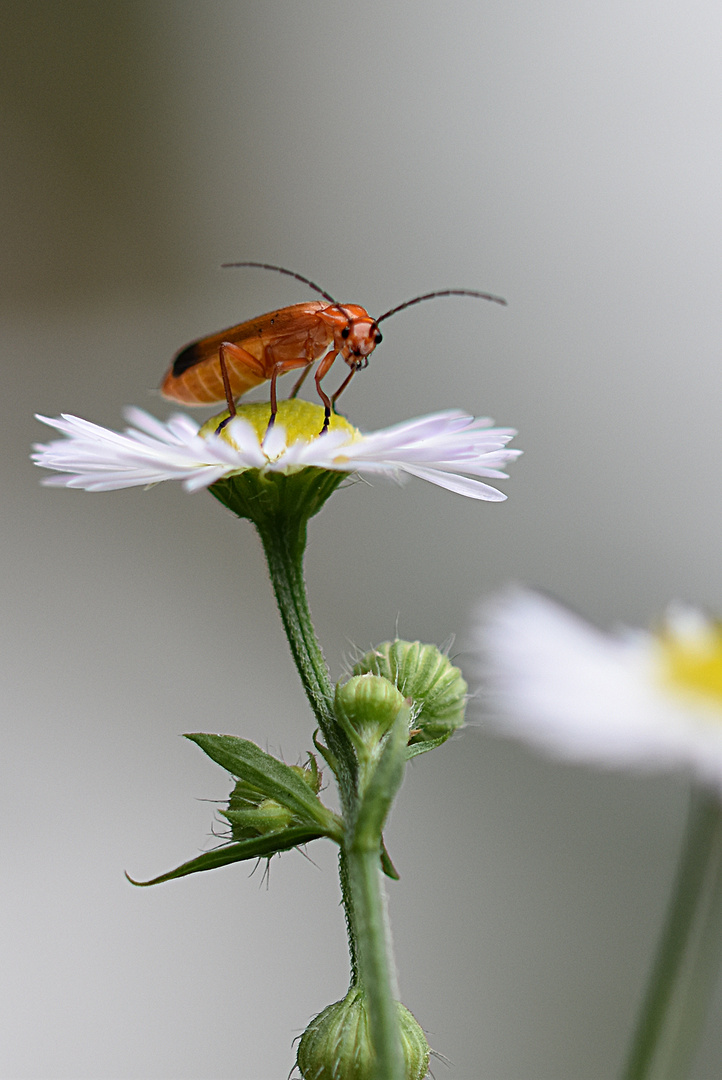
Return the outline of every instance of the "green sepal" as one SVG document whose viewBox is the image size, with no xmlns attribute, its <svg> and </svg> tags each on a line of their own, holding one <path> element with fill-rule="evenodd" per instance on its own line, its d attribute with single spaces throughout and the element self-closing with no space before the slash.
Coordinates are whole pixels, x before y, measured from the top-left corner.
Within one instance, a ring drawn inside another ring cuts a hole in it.
<svg viewBox="0 0 722 1080">
<path fill-rule="evenodd" d="M 318 823 L 322 833 L 340 842 L 344 833 L 341 820 L 315 796 L 311 789 L 294 769 L 264 751 L 254 743 L 236 736 L 204 733 L 189 733 L 184 736 L 195 743 L 213 760 L 234 776 L 246 781 L 270 798 L 291 810 L 295 816 L 303 821 Z"/>
<path fill-rule="evenodd" d="M 226 845 L 205 853 L 179 866 L 173 870 L 147 881 L 138 881 L 125 874 L 131 884 L 141 887 L 150 886 L 198 872 L 210 870 L 236 862 L 260 858 L 269 858 L 277 853 L 288 850 L 326 835 L 326 833 L 304 826 L 296 826 L 277 832 Z"/>
<path fill-rule="evenodd" d="M 347 477 L 347 473 L 308 466 L 287 473 L 249 469 L 219 480 L 209 488 L 210 493 L 239 517 L 263 524 L 279 521 L 305 522 L 318 513 L 331 494 Z"/>
</svg>

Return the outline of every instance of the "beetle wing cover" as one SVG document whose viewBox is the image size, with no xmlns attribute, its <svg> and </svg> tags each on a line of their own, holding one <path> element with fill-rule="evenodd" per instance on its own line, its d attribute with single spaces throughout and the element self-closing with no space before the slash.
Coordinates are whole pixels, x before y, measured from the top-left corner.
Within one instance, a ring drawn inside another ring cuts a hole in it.
<svg viewBox="0 0 722 1080">
<path fill-rule="evenodd" d="M 222 342 L 230 342 L 250 354 L 258 362 L 252 367 L 231 355 L 227 357 L 228 372 L 234 396 L 239 396 L 270 378 L 272 371 L 267 369 L 269 356 L 274 361 L 287 358 L 290 352 L 294 358 L 303 356 L 305 344 L 310 335 L 323 337 L 323 347 L 313 350 L 314 360 L 324 349 L 328 341 L 328 330 L 317 318 L 317 312 L 329 306 L 324 302 L 312 301 L 276 310 L 193 342 L 178 352 L 161 383 L 161 393 L 168 398 L 190 404 L 204 405 L 223 401 L 225 397 L 219 362 L 219 350 Z M 262 375 L 258 369 L 259 363 L 263 369 Z"/>
</svg>

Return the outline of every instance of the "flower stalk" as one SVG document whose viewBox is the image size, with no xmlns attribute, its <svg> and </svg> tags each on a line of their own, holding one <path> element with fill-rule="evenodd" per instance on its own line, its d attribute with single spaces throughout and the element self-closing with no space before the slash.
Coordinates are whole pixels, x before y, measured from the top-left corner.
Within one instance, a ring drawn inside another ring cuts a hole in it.
<svg viewBox="0 0 722 1080">
<path fill-rule="evenodd" d="M 665 923 L 622 1080 L 684 1080 L 689 1074 L 722 956 L 722 803 L 718 794 L 699 789 L 693 794 L 684 846 Z"/>
<path fill-rule="evenodd" d="M 401 1080 L 405 1078 L 392 950 L 381 875 L 380 853 L 381 829 L 387 812 L 373 814 L 380 800 L 373 800 L 370 813 L 365 798 L 360 804 L 351 742 L 336 720 L 333 709 L 333 691 L 327 667 L 311 620 L 303 571 L 306 522 L 298 523 L 297 531 L 289 530 L 287 518 L 282 530 L 277 522 L 255 522 L 266 553 L 269 572 L 289 645 L 324 739 L 339 765 L 338 776 L 341 800 L 347 818 L 355 819 L 349 842 L 345 842 L 340 861 L 342 892 L 348 934 L 352 985 L 360 985 L 366 994 L 371 1041 L 378 1080 Z M 396 736 L 389 744 L 401 769 L 391 799 L 400 785 L 405 759 L 403 755 L 408 737 L 408 710 L 402 710 Z M 383 775 L 378 780 L 388 791 Z"/>
<path fill-rule="evenodd" d="M 345 822 L 339 866 L 351 961 L 351 987 L 361 989 L 368 1019 L 374 1075 L 379 1080 L 407 1080 L 394 965 L 381 873 L 382 827 L 403 779 L 411 715 L 404 697 L 386 680 L 370 674 L 367 678 L 384 684 L 386 709 L 390 692 L 393 723 L 383 742 L 374 739 L 375 752 L 367 754 L 362 740 L 341 711 L 311 618 L 303 569 L 308 521 L 343 478 L 337 474 L 308 469 L 290 476 L 255 473 L 220 481 L 210 489 L 219 500 L 238 515 L 252 520 L 261 539 L 275 596 L 292 655 L 336 773 Z"/>
<path fill-rule="evenodd" d="M 262 542 L 277 603 L 292 655 L 308 698 L 323 736 L 336 752 L 333 719 L 333 688 L 326 663 L 312 623 L 303 574 L 302 562 L 305 545 L 306 521 L 299 523 L 295 534 L 288 527 L 282 532 L 274 522 L 256 524 Z"/>
<path fill-rule="evenodd" d="M 406 1076 L 402 1051 L 397 1002 L 398 996 L 384 889 L 381 874 L 378 844 L 368 847 L 352 844 L 346 852 L 350 893 L 353 898 L 353 936 L 358 968 L 354 984 L 363 988 L 367 1000 L 371 1041 L 375 1054 L 376 1080 L 404 1080 Z"/>
<path fill-rule="evenodd" d="M 256 470 L 216 482 L 210 490 L 215 497 L 240 517 L 250 518 L 256 528 L 262 543 L 275 596 L 292 655 L 319 728 L 345 779 L 341 794 L 351 787 L 355 769 L 352 749 L 335 721 L 333 710 L 334 692 L 329 673 L 312 621 L 304 579 L 303 562 L 307 538 L 307 523 L 344 478 L 343 474 L 317 469 L 306 469 L 289 476 L 282 474 L 265 474 Z"/>
<path fill-rule="evenodd" d="M 381 832 L 389 810 L 403 779 L 409 730 L 410 709 L 405 702 L 399 710 L 381 755 L 356 802 L 354 826 L 347 831 L 345 850 L 349 889 L 353 904 L 351 916 L 358 968 L 357 977 L 367 997 L 369 1021 L 376 1058 L 376 1075 L 379 1080 L 404 1080 L 406 1074 L 402 1049 L 398 1007 L 398 992 L 380 860 Z"/>
</svg>

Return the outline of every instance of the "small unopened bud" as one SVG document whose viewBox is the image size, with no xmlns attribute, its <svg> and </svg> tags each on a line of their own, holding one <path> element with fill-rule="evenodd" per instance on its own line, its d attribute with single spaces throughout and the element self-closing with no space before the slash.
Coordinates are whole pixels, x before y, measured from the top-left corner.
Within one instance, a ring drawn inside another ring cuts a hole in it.
<svg viewBox="0 0 722 1080">
<path fill-rule="evenodd" d="M 257 787 L 243 780 L 238 780 L 229 798 L 228 809 L 220 812 L 230 824 L 232 839 L 238 841 L 283 830 L 294 823 L 294 814 L 289 808 L 269 797 Z M 309 754 L 309 760 L 306 766 L 289 766 L 317 795 L 320 788 L 321 778 L 315 758 Z"/>
<path fill-rule="evenodd" d="M 363 990 L 353 986 L 344 999 L 327 1007 L 313 1019 L 300 1040 L 297 1055 L 297 1066 L 304 1080 L 370 1080 L 374 1076 L 375 1056 L 370 1042 L 368 1019 Z M 422 1080 L 427 1075 L 430 1050 L 422 1029 L 413 1016 L 401 1003 L 397 1003 L 405 1069 L 404 1080 Z"/>
<path fill-rule="evenodd" d="M 353 667 L 354 676 L 372 672 L 389 680 L 404 697 L 412 700 L 412 731 L 411 744 L 447 738 L 463 724 L 468 688 L 462 674 L 436 646 L 397 639 L 382 644 L 364 655 Z"/>
<path fill-rule="evenodd" d="M 312 754 L 309 754 L 307 764 L 290 766 L 291 770 L 297 774 L 307 784 L 314 794 L 318 794 L 321 786 L 321 776 L 316 759 Z"/>
<path fill-rule="evenodd" d="M 239 782 L 230 797 L 228 810 L 219 811 L 230 824 L 232 839 L 238 841 L 279 831 L 286 828 L 292 823 L 293 815 L 291 811 L 274 800 L 269 798 L 249 799 L 247 790 L 250 786 Z"/>
<path fill-rule="evenodd" d="M 337 684 L 335 695 L 335 706 L 339 719 L 346 720 L 355 730 L 360 737 L 362 742 L 369 746 L 374 745 L 389 731 L 400 709 L 404 703 L 404 695 L 386 678 L 376 674 L 367 673 L 356 675 L 343 684 Z"/>
</svg>

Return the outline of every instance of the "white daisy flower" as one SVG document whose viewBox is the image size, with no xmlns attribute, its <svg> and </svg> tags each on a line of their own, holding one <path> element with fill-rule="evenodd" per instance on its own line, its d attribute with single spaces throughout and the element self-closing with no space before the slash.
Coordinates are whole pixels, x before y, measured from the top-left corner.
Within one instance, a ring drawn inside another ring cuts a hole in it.
<svg viewBox="0 0 722 1080">
<path fill-rule="evenodd" d="M 649 771 L 684 769 L 722 793 L 722 625 L 692 607 L 671 606 L 657 632 L 621 630 L 614 634 L 601 632 L 562 606 L 541 595 L 518 589 L 482 606 L 478 614 L 477 639 L 481 653 L 486 705 L 496 728 L 563 758 L 605 767 L 626 767 Z"/>
<path fill-rule="evenodd" d="M 131 426 L 119 433 L 70 415 L 38 419 L 63 433 L 67 438 L 35 446 L 34 463 L 62 474 L 44 479 L 44 484 L 96 491 L 152 485 L 165 480 L 180 480 L 188 491 L 206 488 L 220 479 L 252 469 L 285 473 L 309 466 L 343 473 L 378 474 L 400 479 L 404 474 L 415 475 L 448 490 L 479 500 L 502 501 L 506 496 L 479 478 L 505 479 L 503 468 L 522 452 L 504 448 L 517 432 L 508 428 L 494 428 L 490 419 L 478 419 L 458 410 L 436 413 L 363 436 L 342 417 L 332 416 L 330 430 L 320 437 L 324 409 L 311 403 L 295 399 L 280 403 L 275 425 L 268 431 L 269 405 L 255 404 L 239 406 L 238 415 L 218 433 L 219 416 L 201 427 L 186 415 L 174 415 L 165 423 L 134 407 L 124 413 Z"/>
</svg>

